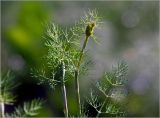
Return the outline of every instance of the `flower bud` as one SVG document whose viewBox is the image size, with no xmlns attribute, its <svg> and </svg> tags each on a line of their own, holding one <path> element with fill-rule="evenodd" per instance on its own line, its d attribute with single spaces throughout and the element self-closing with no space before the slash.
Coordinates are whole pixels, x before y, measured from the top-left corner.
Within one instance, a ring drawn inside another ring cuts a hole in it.
<svg viewBox="0 0 160 118">
<path fill-rule="evenodd" d="M 86 28 L 86 31 L 85 32 L 87 37 L 91 36 L 93 34 L 93 30 L 95 26 L 95 25 L 94 21 L 93 23 L 88 24 Z"/>
</svg>

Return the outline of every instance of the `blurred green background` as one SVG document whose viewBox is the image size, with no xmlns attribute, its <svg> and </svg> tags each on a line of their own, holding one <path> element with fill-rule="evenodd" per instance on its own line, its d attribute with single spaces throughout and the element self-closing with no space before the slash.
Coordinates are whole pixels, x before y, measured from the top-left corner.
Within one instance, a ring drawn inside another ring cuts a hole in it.
<svg viewBox="0 0 160 118">
<path fill-rule="evenodd" d="M 1 1 L 1 69 L 3 73 L 10 69 L 14 73 L 15 77 L 21 84 L 14 92 L 18 95 L 15 106 L 27 100 L 30 100 L 34 98 L 39 97 L 46 99 L 46 102 L 39 116 L 44 116 L 48 117 L 57 116 L 63 116 L 60 90 L 52 91 L 51 89 L 41 85 L 37 85 L 37 80 L 31 77 L 30 68 L 40 65 L 40 59 L 46 52 L 44 45 L 44 41 L 43 37 L 44 31 L 43 24 L 49 22 L 54 22 L 63 27 L 71 26 L 89 9 L 94 9 L 96 8 L 100 16 L 103 20 L 103 24 L 100 28 L 96 30 L 96 34 L 100 43 L 100 45 L 95 44 L 91 39 L 87 48 L 88 49 L 92 59 L 96 62 L 85 78 L 81 79 L 81 83 L 85 83 L 81 88 L 85 88 L 85 92 L 87 86 L 84 80 L 93 79 L 98 79 L 102 76 L 103 72 L 109 69 L 115 63 L 117 58 L 122 58 L 127 61 L 129 68 L 127 88 L 127 96 L 125 100 L 127 103 L 127 116 L 134 116 L 155 117 L 159 116 L 159 41 L 158 43 L 159 33 L 159 1 L 104 1 L 98 2 L 94 1 L 90 2 L 84 1 L 79 2 L 73 1 L 45 1 L 38 2 L 6 1 Z M 73 93 L 73 83 L 69 83 L 67 87 L 69 102 L 69 108 L 71 113 L 75 113 L 75 99 Z M 7 112 L 12 112 L 15 107 L 9 106 L 7 108 Z"/>
</svg>

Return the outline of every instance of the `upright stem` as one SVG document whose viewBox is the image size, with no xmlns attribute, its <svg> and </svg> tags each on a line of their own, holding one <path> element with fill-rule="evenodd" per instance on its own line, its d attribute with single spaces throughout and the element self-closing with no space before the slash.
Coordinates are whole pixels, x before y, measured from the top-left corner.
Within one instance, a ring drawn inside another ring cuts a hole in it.
<svg viewBox="0 0 160 118">
<path fill-rule="evenodd" d="M 1 103 L 0 104 L 0 108 L 1 114 L 0 114 L 2 118 L 5 118 L 5 107 L 3 102 Z"/>
<path fill-rule="evenodd" d="M 79 85 L 79 81 L 78 77 L 79 73 L 79 70 L 75 70 L 75 83 L 76 93 L 76 97 L 78 104 L 78 115 L 81 116 L 81 105 L 80 98 Z"/>
<path fill-rule="evenodd" d="M 89 37 L 86 36 L 86 38 L 83 44 L 82 51 L 81 49 L 79 60 L 77 65 L 77 69 L 75 71 L 75 84 L 76 92 L 76 96 L 78 104 L 78 109 L 79 113 L 78 114 L 80 118 L 81 116 L 81 104 L 80 97 L 79 84 L 79 78 L 78 80 L 79 73 L 79 69 L 81 62 L 83 56 L 84 50 L 88 41 Z"/>
<path fill-rule="evenodd" d="M 82 51 L 81 49 L 80 56 L 77 67 L 79 71 L 80 64 L 83 56 L 84 50 L 87 44 L 89 37 L 87 35 L 86 38 L 83 44 Z"/>
<path fill-rule="evenodd" d="M 68 111 L 67 98 L 66 93 L 65 80 L 65 64 L 66 63 L 62 62 L 62 89 L 63 99 L 64 109 L 65 117 L 68 117 Z"/>
</svg>

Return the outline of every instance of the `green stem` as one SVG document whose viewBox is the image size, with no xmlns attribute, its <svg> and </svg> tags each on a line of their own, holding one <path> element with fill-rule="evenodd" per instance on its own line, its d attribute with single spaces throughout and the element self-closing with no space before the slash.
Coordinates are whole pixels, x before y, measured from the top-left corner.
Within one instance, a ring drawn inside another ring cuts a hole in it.
<svg viewBox="0 0 160 118">
<path fill-rule="evenodd" d="M 1 103 L 0 104 L 0 108 L 1 114 L 0 114 L 2 118 L 5 118 L 5 107 L 3 102 Z"/>
<path fill-rule="evenodd" d="M 63 99 L 64 109 L 65 117 L 68 117 L 68 111 L 67 98 L 66 92 L 65 81 L 65 65 L 63 61 L 62 63 L 62 89 Z"/>
<path fill-rule="evenodd" d="M 83 44 L 82 51 L 81 49 L 79 60 L 77 65 L 77 69 L 75 71 L 75 84 L 76 92 L 76 96 L 78 104 L 78 109 L 79 113 L 78 114 L 80 118 L 81 114 L 81 102 L 80 98 L 79 85 L 79 78 L 78 80 L 79 73 L 79 69 L 83 55 L 85 47 L 86 47 L 89 37 L 86 36 L 86 38 Z"/>
<path fill-rule="evenodd" d="M 79 118 L 81 115 L 81 105 L 80 98 L 79 85 L 78 74 L 79 76 L 79 70 L 75 70 L 75 83 L 76 93 L 76 97 L 78 104 L 78 112 Z"/>
<path fill-rule="evenodd" d="M 85 47 L 86 47 L 89 37 L 87 35 L 86 38 L 83 44 L 82 51 L 81 49 L 80 56 L 77 67 L 79 68 L 77 69 L 79 69 L 83 55 Z"/>
<path fill-rule="evenodd" d="M 101 113 L 102 110 L 106 102 L 106 98 L 102 105 L 96 117 L 97 118 L 98 118 Z"/>
</svg>

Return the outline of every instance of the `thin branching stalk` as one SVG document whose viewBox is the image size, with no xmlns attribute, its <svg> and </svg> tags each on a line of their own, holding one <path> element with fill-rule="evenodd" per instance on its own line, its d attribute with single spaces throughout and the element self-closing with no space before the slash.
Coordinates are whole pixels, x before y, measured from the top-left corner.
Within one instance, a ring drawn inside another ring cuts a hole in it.
<svg viewBox="0 0 160 118">
<path fill-rule="evenodd" d="M 68 111 L 67 98 L 66 93 L 65 80 L 65 64 L 66 63 L 62 62 L 62 91 L 63 97 L 64 111 L 65 117 L 68 117 Z"/>
<path fill-rule="evenodd" d="M 76 90 L 76 95 L 77 93 L 76 97 L 77 95 L 78 106 L 79 116 L 81 116 L 81 103 L 80 99 L 79 84 L 79 79 L 78 78 L 79 74 L 79 70 L 82 59 L 84 52 L 85 49 L 90 36 L 93 34 L 93 30 L 95 26 L 95 23 L 91 23 L 87 25 L 85 33 L 86 37 L 84 42 L 83 45 L 82 49 L 80 53 L 79 60 L 77 65 L 77 69 L 75 71 L 75 82 L 76 86 L 75 84 Z"/>
<path fill-rule="evenodd" d="M 78 103 L 78 106 L 79 116 L 81 116 L 81 103 L 80 98 L 79 85 L 79 78 L 78 80 L 79 73 L 79 69 L 83 55 L 85 47 L 86 47 L 89 37 L 90 36 L 86 36 L 86 38 L 83 45 L 82 50 L 81 49 L 79 60 L 77 65 L 77 69 L 75 71 L 75 81 L 76 95 Z"/>
<path fill-rule="evenodd" d="M 96 117 L 97 118 L 98 118 L 101 113 L 102 110 L 105 105 L 106 101 L 106 98 L 102 105 Z"/>
<path fill-rule="evenodd" d="M 1 103 L 0 104 L 1 116 L 3 118 L 5 118 L 5 106 L 3 102 Z"/>
<path fill-rule="evenodd" d="M 79 86 L 79 78 L 78 80 L 79 73 L 79 69 L 81 61 L 83 56 L 84 50 L 87 44 L 89 38 L 87 35 L 83 45 L 80 55 L 80 58 L 79 58 L 77 70 L 75 72 L 75 78 L 76 82 L 75 85 L 76 83 L 77 96 L 78 104 L 79 116 L 81 116 L 81 103 L 80 99 Z"/>
</svg>

